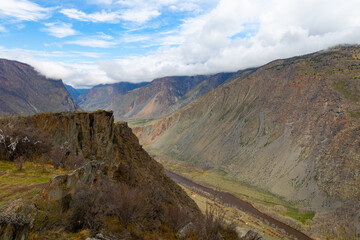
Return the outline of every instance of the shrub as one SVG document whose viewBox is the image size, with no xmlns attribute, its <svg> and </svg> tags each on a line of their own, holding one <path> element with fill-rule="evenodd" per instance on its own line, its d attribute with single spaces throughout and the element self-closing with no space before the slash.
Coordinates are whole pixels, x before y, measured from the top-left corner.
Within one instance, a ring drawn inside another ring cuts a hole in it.
<svg viewBox="0 0 360 240">
<path fill-rule="evenodd" d="M 176 232 L 190 222 L 190 218 L 182 208 L 175 204 L 176 205 L 170 205 L 166 210 L 166 214 L 165 223 L 170 227 L 173 232 Z"/>
<path fill-rule="evenodd" d="M 96 200 L 98 193 L 97 189 L 91 189 L 90 187 L 84 186 L 76 189 L 71 202 L 69 219 L 68 220 L 68 224 L 67 228 L 72 232 L 76 232 L 84 228 L 91 229 L 95 231 L 100 227 L 101 223 L 100 219 L 97 218 L 97 214 L 99 210 Z"/>
<path fill-rule="evenodd" d="M 137 188 L 131 188 L 125 184 L 120 184 L 112 183 L 107 185 L 103 191 L 100 202 L 104 204 L 105 208 L 105 214 L 115 216 L 124 224 L 125 228 L 132 222 L 141 222 L 142 218 L 145 214 L 148 207 L 147 201 L 144 193 Z"/>
</svg>

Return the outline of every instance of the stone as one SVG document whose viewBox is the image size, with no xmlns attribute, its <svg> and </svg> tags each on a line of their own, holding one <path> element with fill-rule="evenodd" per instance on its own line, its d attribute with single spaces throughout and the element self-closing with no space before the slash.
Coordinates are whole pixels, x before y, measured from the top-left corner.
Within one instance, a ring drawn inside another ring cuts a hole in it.
<svg viewBox="0 0 360 240">
<path fill-rule="evenodd" d="M 177 234 L 177 237 L 180 238 L 185 238 L 189 232 L 191 232 L 194 228 L 194 224 L 191 222 L 189 223 L 182 228 L 181 228 Z"/>
</svg>

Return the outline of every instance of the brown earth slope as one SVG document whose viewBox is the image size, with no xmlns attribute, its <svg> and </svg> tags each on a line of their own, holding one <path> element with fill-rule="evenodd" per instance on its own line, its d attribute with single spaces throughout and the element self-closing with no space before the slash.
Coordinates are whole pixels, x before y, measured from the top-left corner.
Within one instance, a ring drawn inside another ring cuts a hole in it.
<svg viewBox="0 0 360 240">
<path fill-rule="evenodd" d="M 31 66 L 19 62 L 2 59 L 0 59 L 0 116 L 28 115 L 43 112 L 55 112 L 80 109 L 73 100 L 65 88 L 61 80 L 48 79 L 38 73 Z"/>
<path fill-rule="evenodd" d="M 273 61 L 247 76 L 242 76 L 222 86 L 183 109 L 167 117 L 143 127 L 135 127 L 134 131 L 149 149 L 182 160 L 188 161 L 202 167 L 220 170 L 229 178 L 263 188 L 288 200 L 296 201 L 317 211 L 325 211 L 343 208 L 342 214 L 337 213 L 333 217 L 337 219 L 345 219 L 353 229 L 358 222 L 360 190 L 360 46 L 343 46 L 312 54 L 283 60 Z M 315 217 L 314 221 L 320 222 L 324 220 Z M 349 214 L 345 209 L 351 209 Z M 348 236 L 354 236 L 352 231 Z"/>
</svg>

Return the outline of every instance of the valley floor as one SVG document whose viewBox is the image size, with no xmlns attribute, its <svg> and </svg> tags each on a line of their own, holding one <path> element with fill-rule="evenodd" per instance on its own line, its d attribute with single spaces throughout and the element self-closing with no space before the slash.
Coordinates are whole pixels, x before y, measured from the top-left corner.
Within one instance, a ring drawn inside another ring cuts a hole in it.
<svg viewBox="0 0 360 240">
<path fill-rule="evenodd" d="M 307 227 L 311 224 L 312 219 L 315 215 L 315 213 L 301 209 L 297 204 L 288 202 L 268 192 L 237 182 L 232 181 L 226 178 L 224 174 L 218 171 L 197 169 L 196 167 L 190 166 L 185 162 L 177 161 L 166 156 L 153 153 L 153 157 L 162 164 L 170 171 L 185 177 L 196 183 L 206 187 L 227 192 L 232 194 L 239 199 L 251 203 L 255 208 L 268 215 L 302 232 L 306 232 Z M 248 225 L 238 221 L 239 227 L 247 229 Z M 267 225 L 255 216 L 251 216 L 259 222 L 261 221 L 263 225 Z M 190 192 L 195 190 L 181 184 L 184 187 Z M 204 209 L 195 197 L 194 199 L 202 210 Z M 236 208 L 232 207 L 228 211 L 239 210 Z M 269 236 L 264 235 L 270 240 Z M 260 228 L 259 232 L 263 232 Z"/>
</svg>

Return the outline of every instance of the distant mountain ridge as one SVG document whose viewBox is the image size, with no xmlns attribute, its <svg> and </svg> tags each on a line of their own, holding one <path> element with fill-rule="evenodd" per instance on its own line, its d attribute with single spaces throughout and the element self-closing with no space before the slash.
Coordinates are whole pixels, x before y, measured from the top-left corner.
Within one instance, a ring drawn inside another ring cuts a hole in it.
<svg viewBox="0 0 360 240">
<path fill-rule="evenodd" d="M 147 85 L 147 82 L 138 83 L 122 82 L 111 84 L 103 84 L 97 85 L 90 89 L 81 93 L 76 99 L 76 101 L 83 109 L 88 110 L 106 109 L 108 105 L 112 98 L 118 95 L 122 95 L 134 89 L 142 87 Z"/>
<path fill-rule="evenodd" d="M 90 89 L 77 89 L 72 87 L 72 86 L 65 84 L 64 85 L 68 92 L 71 96 L 75 102 L 77 102 L 77 98 L 83 93 L 89 90 Z"/>
<path fill-rule="evenodd" d="M 84 110 L 94 110 L 101 109 L 114 111 L 114 114 L 117 119 L 127 120 L 136 119 L 145 119 L 158 118 L 170 114 L 187 105 L 226 82 L 235 74 L 233 73 L 218 73 L 220 74 L 208 75 L 186 76 L 173 76 L 156 79 L 151 82 L 137 83 L 121 82 L 113 84 L 98 85 L 80 95 L 76 101 Z"/>
<path fill-rule="evenodd" d="M 99 85 L 80 95 L 77 101 L 80 106 L 86 110 L 104 109 L 114 111 L 114 114 L 117 119 L 145 119 L 158 118 L 170 114 L 187 105 L 206 94 L 230 79 L 235 73 L 220 73 L 213 75 L 179 76 L 167 77 L 156 79 L 149 83 L 143 83 L 135 84 L 123 82 L 113 84 Z"/>
<path fill-rule="evenodd" d="M 15 61 L 0 59 L 0 116 L 28 115 L 43 112 L 53 112 L 77 110 L 79 107 L 73 100 L 65 88 L 61 80 L 49 79 L 41 75 L 32 67 L 26 64 Z"/>
</svg>

